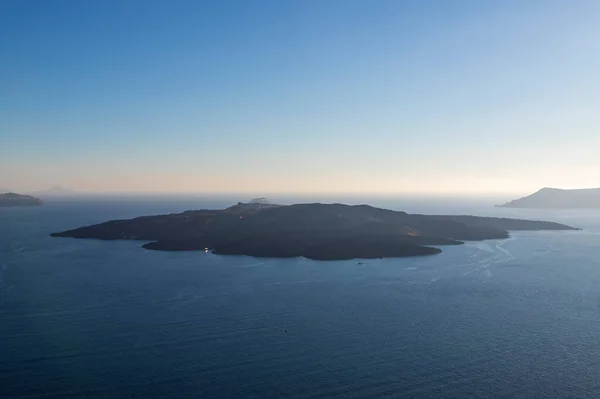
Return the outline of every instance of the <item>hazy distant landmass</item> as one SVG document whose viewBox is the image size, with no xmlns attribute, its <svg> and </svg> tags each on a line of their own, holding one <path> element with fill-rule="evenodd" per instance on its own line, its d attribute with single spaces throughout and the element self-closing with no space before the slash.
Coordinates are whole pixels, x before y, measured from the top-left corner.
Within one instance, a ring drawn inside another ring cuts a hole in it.
<svg viewBox="0 0 600 399">
<path fill-rule="evenodd" d="M 511 201 L 507 203 L 497 206 L 512 208 L 548 208 L 561 209 L 584 208 L 600 208 L 600 188 L 590 189 L 571 189 L 571 190 L 552 188 L 543 188 L 535 193 L 525 197 Z"/>
<path fill-rule="evenodd" d="M 56 185 L 46 190 L 38 191 L 33 193 L 33 195 L 45 197 L 43 196 L 52 196 L 56 197 L 67 196 L 71 196 L 77 194 L 77 192 L 76 191 L 71 189 L 65 188 L 59 185 Z"/>
<path fill-rule="evenodd" d="M 272 202 L 268 200 L 269 199 L 262 197 L 258 197 L 260 198 L 255 198 L 250 201 L 249 203 L 252 204 L 272 204 Z"/>
<path fill-rule="evenodd" d="M 212 250 L 215 254 L 246 255 L 257 257 L 304 257 L 319 260 L 339 260 L 359 258 L 399 257 L 436 254 L 442 251 L 429 245 L 456 245 L 468 240 L 503 239 L 509 236 L 508 230 L 576 230 L 572 227 L 551 222 L 468 216 L 421 215 L 383 209 L 365 205 L 322 204 L 318 203 L 283 206 L 262 202 L 241 203 L 222 210 L 197 210 L 174 214 L 141 217 L 128 220 L 118 220 L 51 234 L 56 237 L 92 238 L 107 240 L 135 240 L 152 241 L 142 246 L 147 249 L 172 251 L 195 250 Z"/>
<path fill-rule="evenodd" d="M 44 204 L 41 200 L 35 197 L 27 195 L 23 195 L 14 193 L 5 193 L 0 195 L 0 206 L 36 206 Z"/>
</svg>

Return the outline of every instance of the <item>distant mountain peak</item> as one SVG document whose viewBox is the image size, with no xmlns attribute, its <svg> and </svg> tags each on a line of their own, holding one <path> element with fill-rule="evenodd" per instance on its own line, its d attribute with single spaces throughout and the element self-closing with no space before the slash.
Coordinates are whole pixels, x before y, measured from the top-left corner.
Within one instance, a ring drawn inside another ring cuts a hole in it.
<svg viewBox="0 0 600 399">
<path fill-rule="evenodd" d="M 274 204 L 266 198 L 264 197 L 253 198 L 249 203 L 252 204 L 264 204 L 269 205 Z"/>
<path fill-rule="evenodd" d="M 44 196 L 44 195 L 49 196 L 65 196 L 72 195 L 76 194 L 76 191 L 68 188 L 65 188 L 60 185 L 54 185 L 48 189 L 36 192 L 33 194 Z"/>
<path fill-rule="evenodd" d="M 60 185 L 54 185 L 47 190 L 45 191 L 61 192 L 65 192 L 65 191 L 69 192 L 73 192 L 74 190 L 69 189 L 65 188 Z"/>
</svg>

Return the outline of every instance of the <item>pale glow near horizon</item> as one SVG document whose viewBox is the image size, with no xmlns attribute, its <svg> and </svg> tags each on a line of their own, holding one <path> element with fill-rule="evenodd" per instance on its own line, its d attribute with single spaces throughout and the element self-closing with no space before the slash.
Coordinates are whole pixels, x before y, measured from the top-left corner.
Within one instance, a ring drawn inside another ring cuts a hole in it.
<svg viewBox="0 0 600 399">
<path fill-rule="evenodd" d="M 82 192 L 165 193 L 199 193 L 216 194 L 239 193 L 255 193 L 276 194 L 280 193 L 301 194 L 374 194 L 407 195 L 474 195 L 478 196 L 497 195 L 513 195 L 528 194 L 544 187 L 551 187 L 567 189 L 588 188 L 597 188 L 593 183 L 600 174 L 600 167 L 579 167 L 566 170 L 549 170 L 545 173 L 533 174 L 529 179 L 472 177 L 441 178 L 434 176 L 419 181 L 389 177 L 351 176 L 335 176 L 336 184 L 332 184 L 330 173 L 319 179 L 308 177 L 302 179 L 296 178 L 292 184 L 282 176 L 262 176 L 253 179 L 240 176 L 229 176 L 224 180 L 202 175 L 165 175 L 117 176 L 107 181 L 93 181 L 85 178 L 59 181 L 39 179 L 35 185 L 24 185 L 15 180 L 5 187 L 14 191 L 30 192 L 47 189 L 52 186 L 56 185 Z M 36 176 L 32 174 L 31 181 L 36 181 Z"/>
</svg>

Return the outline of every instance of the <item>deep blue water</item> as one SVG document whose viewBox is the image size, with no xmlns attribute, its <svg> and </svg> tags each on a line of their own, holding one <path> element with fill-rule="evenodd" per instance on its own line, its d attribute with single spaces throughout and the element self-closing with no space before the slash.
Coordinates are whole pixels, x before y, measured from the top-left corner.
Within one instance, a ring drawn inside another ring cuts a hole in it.
<svg viewBox="0 0 600 399">
<path fill-rule="evenodd" d="M 49 238 L 48 233 L 111 219 L 228 205 L 219 200 L 88 200 L 49 203 L 39 208 L 0 208 L 0 398 L 75 397 L 315 398 L 436 397 L 600 397 L 600 214 L 583 211 L 553 212 L 496 209 L 473 201 L 453 204 L 384 201 L 387 207 L 411 211 L 505 215 L 563 221 L 586 229 L 580 232 L 522 232 L 502 241 L 489 241 L 445 248 L 442 254 L 430 257 L 363 261 L 319 262 L 304 259 L 268 260 L 197 253 L 167 253 L 144 251 L 138 242 L 112 242 Z"/>
</svg>

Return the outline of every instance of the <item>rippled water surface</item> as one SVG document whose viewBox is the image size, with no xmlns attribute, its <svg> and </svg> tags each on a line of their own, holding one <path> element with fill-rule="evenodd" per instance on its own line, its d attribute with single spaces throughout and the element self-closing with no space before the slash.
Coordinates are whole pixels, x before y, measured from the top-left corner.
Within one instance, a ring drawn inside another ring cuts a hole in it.
<svg viewBox="0 0 600 399">
<path fill-rule="evenodd" d="M 495 209 L 467 203 L 454 207 L 396 203 L 390 200 L 385 206 L 412 211 L 503 215 L 554 220 L 586 228 L 579 232 L 520 232 L 505 240 L 470 243 L 457 247 L 445 247 L 440 255 L 419 258 L 332 262 L 317 262 L 304 259 L 274 260 L 218 256 L 201 252 L 167 253 L 144 251 L 138 242 L 110 242 L 49 238 L 50 232 L 111 219 L 226 205 L 215 201 L 199 203 L 191 201 L 89 200 L 47 203 L 43 208 L 0 208 L 0 398 L 75 397 L 329 398 L 420 397 L 600 397 L 600 213 L 581 211 L 551 212 Z"/>
</svg>

